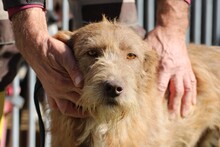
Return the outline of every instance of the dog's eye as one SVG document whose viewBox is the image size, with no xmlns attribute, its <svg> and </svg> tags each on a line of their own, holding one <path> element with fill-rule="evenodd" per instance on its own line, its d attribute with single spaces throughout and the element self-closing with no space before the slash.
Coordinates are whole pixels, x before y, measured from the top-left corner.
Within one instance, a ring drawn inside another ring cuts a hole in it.
<svg viewBox="0 0 220 147">
<path fill-rule="evenodd" d="M 128 53 L 127 55 L 127 59 L 132 60 L 130 59 L 134 59 L 138 56 L 133 53 Z"/>
<path fill-rule="evenodd" d="M 95 50 L 89 50 L 87 53 L 88 56 L 94 57 L 98 57 L 99 55 L 99 53 Z"/>
</svg>

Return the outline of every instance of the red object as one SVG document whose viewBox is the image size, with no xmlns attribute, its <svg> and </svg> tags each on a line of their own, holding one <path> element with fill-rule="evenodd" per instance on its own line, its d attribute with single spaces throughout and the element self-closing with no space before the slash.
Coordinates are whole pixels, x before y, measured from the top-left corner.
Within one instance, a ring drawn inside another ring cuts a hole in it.
<svg viewBox="0 0 220 147">
<path fill-rule="evenodd" d="M 6 98 L 4 105 L 4 115 L 6 115 L 11 112 L 12 112 L 13 107 L 12 103 L 8 100 Z"/>
<path fill-rule="evenodd" d="M 10 8 L 7 10 L 9 15 L 9 19 L 10 18 L 16 13 L 23 10 L 30 8 L 42 8 L 43 10 L 44 6 L 43 5 L 37 4 L 29 4 L 31 5 L 17 6 L 19 7 Z"/>
<path fill-rule="evenodd" d="M 15 91 L 13 88 L 13 86 L 11 84 L 7 86 L 5 92 L 6 92 L 6 96 L 13 96 Z M 19 93 L 20 93 L 21 90 L 20 87 L 19 87 L 16 92 Z"/>
<path fill-rule="evenodd" d="M 5 92 L 6 90 L 6 96 L 11 96 L 15 93 L 14 92 L 12 85 L 8 85 L 10 86 L 7 86 Z"/>
</svg>

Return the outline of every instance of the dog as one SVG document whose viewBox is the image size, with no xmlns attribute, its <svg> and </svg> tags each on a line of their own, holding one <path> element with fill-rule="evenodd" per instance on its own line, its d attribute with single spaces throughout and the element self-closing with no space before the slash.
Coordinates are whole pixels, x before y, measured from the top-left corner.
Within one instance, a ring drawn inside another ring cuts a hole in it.
<svg viewBox="0 0 220 147">
<path fill-rule="evenodd" d="M 213 144 L 218 145 L 220 122 L 220 47 L 209 47 L 201 45 L 189 45 L 189 54 L 197 82 L 197 103 L 188 117 L 170 121 L 169 117 L 167 104 L 168 94 L 164 98 L 159 96 L 157 88 L 159 58 L 155 51 L 131 29 L 124 25 L 104 19 L 103 21 L 87 25 L 73 32 L 62 31 L 57 34 L 53 37 L 65 43 L 72 49 L 79 67 L 85 78 L 81 98 L 76 105 L 90 114 L 88 118 L 74 118 L 62 115 L 58 110 L 50 110 L 51 127 L 50 130 L 52 138 L 51 143 L 53 147 L 119 147 L 212 147 Z"/>
</svg>

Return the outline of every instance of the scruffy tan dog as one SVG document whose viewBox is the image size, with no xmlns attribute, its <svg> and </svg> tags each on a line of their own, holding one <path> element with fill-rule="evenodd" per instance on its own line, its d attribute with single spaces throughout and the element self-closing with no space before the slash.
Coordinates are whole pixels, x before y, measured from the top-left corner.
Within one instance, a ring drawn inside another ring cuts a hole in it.
<svg viewBox="0 0 220 147">
<path fill-rule="evenodd" d="M 157 86 L 158 59 L 156 53 L 142 39 L 126 26 L 104 20 L 102 22 L 90 24 L 74 32 L 60 32 L 55 37 L 65 43 L 72 48 L 80 68 L 84 75 L 84 85 L 81 98 L 78 103 L 79 107 L 90 113 L 90 117 L 82 119 L 78 119 L 65 116 L 57 111 L 51 110 L 51 123 L 52 147 L 71 147 L 80 146 L 84 147 L 88 146 L 95 147 L 191 147 L 198 146 L 211 147 L 212 142 L 216 142 L 219 136 L 220 120 L 220 48 L 215 47 L 197 46 L 194 45 L 190 46 L 189 52 L 198 85 L 197 90 L 198 93 L 197 104 L 187 118 L 170 121 L 168 115 L 167 102 L 164 98 L 158 97 Z M 213 137 L 217 132 L 217 138 L 212 141 Z"/>
</svg>

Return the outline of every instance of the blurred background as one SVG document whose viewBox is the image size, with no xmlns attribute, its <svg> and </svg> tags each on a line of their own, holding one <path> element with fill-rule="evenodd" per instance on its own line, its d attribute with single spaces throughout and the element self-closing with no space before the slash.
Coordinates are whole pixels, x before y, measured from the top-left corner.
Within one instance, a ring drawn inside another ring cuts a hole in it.
<svg viewBox="0 0 220 147">
<path fill-rule="evenodd" d="M 0 140 L 1 142 L 0 147 L 40 147 L 40 136 L 38 124 L 38 119 L 33 100 L 34 87 L 36 79 L 36 77 L 32 69 L 24 62 L 20 65 L 19 71 L 13 82 L 6 88 L 6 98 L 4 106 L 4 114 L 1 119 L 0 128 Z M 73 30 L 78 28 L 91 22 L 102 20 L 102 14 L 105 14 L 108 18 L 113 19 L 119 17 L 122 0 L 51 0 L 47 0 L 47 11 L 48 31 L 51 35 L 55 34 L 59 30 Z M 204 44 L 211 45 L 220 45 L 220 0 L 192 0 L 192 3 L 190 7 L 190 25 L 186 37 L 188 43 Z M 148 32 L 153 29 L 155 25 L 156 6 L 156 0 L 136 0 L 136 4 L 138 12 L 138 25 L 144 28 Z M 47 135 L 45 147 L 49 147 L 50 137 Z"/>
</svg>

